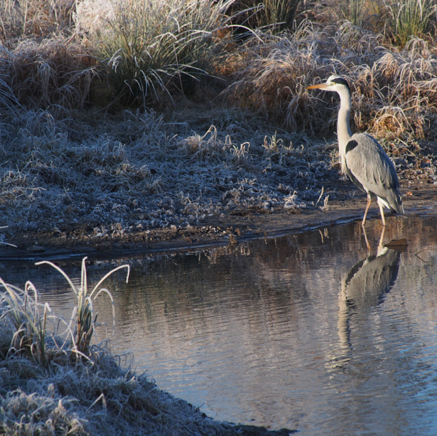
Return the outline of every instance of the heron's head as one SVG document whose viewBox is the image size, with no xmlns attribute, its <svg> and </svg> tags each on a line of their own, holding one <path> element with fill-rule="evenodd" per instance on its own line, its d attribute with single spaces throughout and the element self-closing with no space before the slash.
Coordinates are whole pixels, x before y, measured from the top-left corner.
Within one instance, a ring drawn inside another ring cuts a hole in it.
<svg viewBox="0 0 437 436">
<path fill-rule="evenodd" d="M 350 95 L 350 90 L 348 82 L 341 76 L 331 75 L 325 83 L 314 85 L 307 87 L 307 89 L 320 89 L 326 91 L 334 91 L 340 93 L 346 89 L 349 93 Z"/>
</svg>

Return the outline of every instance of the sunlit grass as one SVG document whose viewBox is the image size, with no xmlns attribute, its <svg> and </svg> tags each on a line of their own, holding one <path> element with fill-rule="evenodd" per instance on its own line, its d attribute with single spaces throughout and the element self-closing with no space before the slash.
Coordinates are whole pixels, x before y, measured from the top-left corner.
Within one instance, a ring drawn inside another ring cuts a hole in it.
<svg viewBox="0 0 437 436">
<path fill-rule="evenodd" d="M 422 37 L 430 30 L 431 18 L 437 14 L 437 6 L 434 0 L 398 0 L 400 1 L 387 2 L 387 7 L 389 11 L 389 24 L 392 37 L 396 44 L 403 48 L 411 38 L 418 37 Z"/>
<path fill-rule="evenodd" d="M 133 102 L 144 105 L 162 98 L 171 96 L 175 89 L 184 92 L 191 80 L 201 74 L 208 74 L 208 60 L 219 55 L 217 48 L 223 44 L 218 35 L 231 20 L 225 13 L 234 0 L 168 0 L 164 2 L 157 0 L 108 1 L 103 3 L 99 0 L 87 0 L 79 4 L 76 20 L 81 29 L 86 29 L 96 56 L 105 66 L 114 95 L 126 104 Z M 100 9 L 102 18 L 97 23 L 92 18 L 96 9 Z"/>
<path fill-rule="evenodd" d="M 282 35 L 264 43 L 247 43 L 245 55 L 236 68 L 232 82 L 226 90 L 227 98 L 244 108 L 260 113 L 294 131 L 310 131 L 317 135 L 326 134 L 335 124 L 336 112 L 331 103 L 325 104 L 331 98 L 321 95 L 309 96 L 305 89 L 306 84 L 325 80 L 331 73 L 341 74 L 349 80 L 353 90 L 353 107 L 355 111 L 355 123 L 358 130 L 371 130 L 383 137 L 391 138 L 398 137 L 405 138 L 411 135 L 421 138 L 425 138 L 431 124 L 427 124 L 427 113 L 432 120 L 437 93 L 435 78 L 437 71 L 437 63 L 430 46 L 426 41 L 417 38 L 411 39 L 403 51 L 393 51 L 381 45 L 381 38 L 347 22 L 335 31 L 330 28 L 321 30 L 307 22 L 294 34 Z M 393 113 L 397 114 L 395 123 L 387 122 L 389 118 L 393 120 Z"/>
<path fill-rule="evenodd" d="M 232 0 L 173 0 L 121 1 L 85 0 L 68 6 L 48 0 L 30 0 L 18 3 L 7 0 L 1 7 L 3 32 L 6 43 L 1 53 L 0 74 L 1 85 L 0 104 L 14 110 L 21 104 L 35 108 L 44 107 L 52 113 L 68 117 L 72 108 L 84 108 L 90 101 L 99 105 L 145 106 L 156 105 L 162 109 L 177 96 L 202 86 L 205 77 L 220 76 L 222 85 L 215 91 L 217 95 L 227 81 L 228 87 L 221 102 L 230 103 L 263 115 L 286 128 L 295 131 L 314 132 L 317 128 L 312 115 L 327 117 L 326 108 L 315 107 L 315 100 L 304 91 L 309 82 L 335 72 L 345 75 L 358 84 L 356 93 L 377 96 L 371 107 L 366 107 L 367 98 L 359 99 L 359 129 L 370 128 L 370 116 L 381 113 L 383 107 L 395 106 L 404 112 L 403 131 L 420 136 L 425 136 L 424 114 L 432 106 L 426 103 L 434 99 L 431 77 L 436 73 L 432 55 L 434 48 L 423 38 L 423 49 L 417 50 L 419 38 L 432 29 L 431 20 L 435 13 L 435 4 L 430 0 L 404 0 L 397 2 L 378 0 L 357 0 L 315 5 L 320 14 L 313 21 L 287 27 L 288 32 L 272 36 L 268 26 L 298 13 L 299 1 L 274 0 L 266 2 L 259 10 L 249 1 L 237 4 Z M 260 16 L 262 11 L 267 21 L 240 40 L 235 35 L 235 17 Z M 398 71 L 415 70 L 406 82 L 400 72 L 389 76 L 375 71 L 387 54 L 399 59 Z M 409 66 L 410 62 L 425 64 L 426 78 L 418 74 L 416 66 Z M 51 34 L 42 30 L 49 27 L 42 22 L 57 26 L 57 31 Z M 396 43 L 404 48 L 400 51 L 390 45 L 394 35 L 399 39 Z M 381 27 L 368 26 L 372 31 L 364 30 L 368 18 Z M 38 12 L 42 3 L 49 8 L 44 12 Z M 322 17 L 329 12 L 329 21 Z M 389 135 L 390 123 L 385 123 Z M 392 88 L 396 93 L 386 92 Z"/>
<path fill-rule="evenodd" d="M 24 1 L 4 0 L 0 3 L 0 35 L 6 40 L 30 36 L 46 36 L 52 33 L 67 30 L 72 23 L 72 17 L 74 10 L 74 2 L 63 0 L 28 0 Z"/>
</svg>

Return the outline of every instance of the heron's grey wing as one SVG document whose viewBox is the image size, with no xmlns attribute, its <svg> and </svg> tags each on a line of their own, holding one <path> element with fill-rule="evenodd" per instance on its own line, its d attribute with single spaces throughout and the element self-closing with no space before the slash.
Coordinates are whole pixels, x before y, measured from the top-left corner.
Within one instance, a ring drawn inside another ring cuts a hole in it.
<svg viewBox="0 0 437 436">
<path fill-rule="evenodd" d="M 378 142 L 372 136 L 365 134 L 354 134 L 346 147 L 346 164 L 350 172 L 364 188 L 367 191 L 387 201 L 394 210 L 400 211 L 401 200 L 399 194 L 399 183 L 395 168 L 393 164 Z"/>
</svg>

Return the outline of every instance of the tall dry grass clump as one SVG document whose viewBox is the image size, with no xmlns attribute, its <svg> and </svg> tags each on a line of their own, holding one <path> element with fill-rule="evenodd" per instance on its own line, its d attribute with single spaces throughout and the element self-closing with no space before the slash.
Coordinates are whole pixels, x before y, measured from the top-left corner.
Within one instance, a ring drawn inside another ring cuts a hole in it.
<svg viewBox="0 0 437 436">
<path fill-rule="evenodd" d="M 29 37 L 45 38 L 54 33 L 65 32 L 73 23 L 72 16 L 74 11 L 75 1 L 69 0 L 28 0 L 24 1 L 4 0 L 0 4 L 0 39 L 5 45 L 9 46 L 14 40 Z"/>
<path fill-rule="evenodd" d="M 264 0 L 262 3 L 257 0 L 240 0 L 232 3 L 229 11 L 230 15 L 234 16 L 233 21 L 236 24 L 242 24 L 253 30 L 262 29 L 268 29 L 275 33 L 282 30 L 295 28 L 297 18 L 301 7 L 304 2 L 301 0 Z"/>
<path fill-rule="evenodd" d="M 386 51 L 374 63 L 371 67 L 356 68 L 355 81 L 358 95 L 357 106 L 363 117 L 368 118 L 368 128 L 380 136 L 384 136 L 393 139 L 397 137 L 404 138 L 412 135 L 418 139 L 437 137 L 437 127 L 436 123 L 437 111 L 437 59 L 431 55 L 428 44 L 424 41 L 419 39 L 414 39 L 409 42 L 403 51 L 399 53 Z M 356 117 L 357 124 L 360 125 L 361 121 Z"/>
<path fill-rule="evenodd" d="M 55 114 L 74 108 L 83 109 L 89 96 L 92 80 L 96 72 L 95 61 L 89 54 L 86 47 L 74 33 L 74 25 L 73 18 L 76 2 L 69 0 L 32 0 L 20 1 L 4 0 L 0 5 L 0 76 L 13 95 L 15 106 L 19 104 L 34 108 L 51 109 Z"/>
<path fill-rule="evenodd" d="M 73 41 L 68 42 L 62 37 L 52 37 L 40 41 L 29 38 L 21 40 L 14 48 L 9 50 L 4 47 L 0 50 L 0 74 L 19 103 L 28 107 L 37 108 L 49 108 L 54 112 L 60 112 L 74 108 L 84 108 L 90 93 L 92 80 L 96 73 L 95 61 L 80 44 Z"/>
<path fill-rule="evenodd" d="M 437 6 L 434 0 L 400 0 L 386 3 L 388 21 L 390 36 L 395 43 L 400 47 L 404 47 L 411 38 L 423 37 L 426 33 L 431 31 L 433 26 L 435 31 L 436 22 L 432 22 L 433 16 L 437 21 Z"/>
<path fill-rule="evenodd" d="M 383 37 L 387 45 L 393 45 L 403 48 L 411 38 L 432 38 L 436 33 L 436 5 L 434 0 L 328 0 L 322 4 L 318 2 L 313 3 L 314 8 L 306 12 L 314 21 L 326 23 L 336 23 L 341 25 L 345 20 L 353 24 Z"/>
<path fill-rule="evenodd" d="M 285 33 L 279 36 L 273 36 L 265 34 L 259 34 L 247 41 L 241 49 L 241 54 L 234 64 L 234 70 L 231 74 L 231 82 L 224 94 L 232 102 L 243 108 L 262 114 L 274 122 L 282 124 L 293 131 L 306 129 L 311 127 L 311 120 L 306 117 L 310 102 L 305 91 L 306 83 L 311 82 L 311 78 L 320 64 L 317 59 L 314 42 L 314 32 L 310 24 L 307 23 L 296 32 L 292 34 Z M 326 72 L 330 68 L 325 68 Z"/>
<path fill-rule="evenodd" d="M 230 18 L 225 14 L 234 0 L 168 0 L 164 2 L 157 0 L 138 0 L 118 1 L 85 0 L 78 5 L 76 22 L 80 32 L 85 32 L 94 50 L 95 55 L 106 68 L 113 96 L 125 104 L 146 105 L 172 95 L 175 90 L 183 93 L 200 74 L 206 74 L 208 69 L 208 61 L 218 55 L 217 47 L 222 47 L 221 31 L 230 23 Z"/>
</svg>

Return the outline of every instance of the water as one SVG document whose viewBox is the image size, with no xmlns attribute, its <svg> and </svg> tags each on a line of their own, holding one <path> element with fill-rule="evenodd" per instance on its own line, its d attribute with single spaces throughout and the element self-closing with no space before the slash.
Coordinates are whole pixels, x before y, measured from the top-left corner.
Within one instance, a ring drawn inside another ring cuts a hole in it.
<svg viewBox="0 0 437 436">
<path fill-rule="evenodd" d="M 408 218 L 390 218 L 383 242 L 406 238 L 409 247 L 381 250 L 376 258 L 381 228 L 378 220 L 367 223 L 367 236 L 373 252 L 369 255 L 359 223 L 322 229 L 303 234 L 289 235 L 191 253 L 92 262 L 88 267 L 89 281 L 94 283 L 115 266 L 128 262 L 133 267 L 129 285 L 124 283 L 124 272 L 117 273 L 105 283 L 114 296 L 116 311 L 116 329 L 111 346 L 114 353 L 133 352 L 136 371 L 146 371 L 159 387 L 194 404 L 216 419 L 279 428 L 295 428 L 305 435 L 436 435 L 437 430 L 437 218 Z M 47 266 L 4 263 L 0 265 L 0 276 L 9 282 L 22 286 L 29 279 L 43 291 L 43 299 L 50 302 L 55 311 L 69 318 L 74 298 L 59 273 Z M 111 304 L 103 298 L 98 300 L 99 320 L 107 321 L 111 330 Z M 77 283 L 80 277 L 79 262 L 57 262 Z"/>
</svg>

